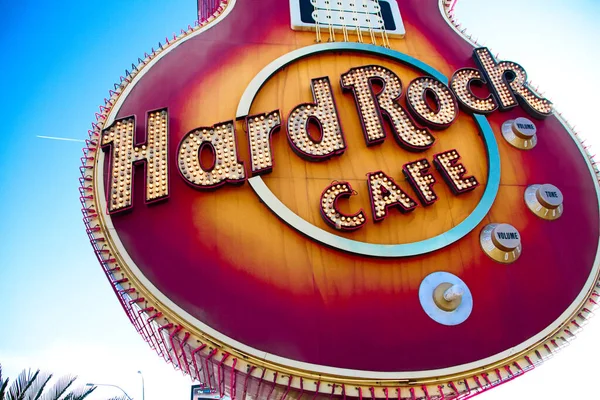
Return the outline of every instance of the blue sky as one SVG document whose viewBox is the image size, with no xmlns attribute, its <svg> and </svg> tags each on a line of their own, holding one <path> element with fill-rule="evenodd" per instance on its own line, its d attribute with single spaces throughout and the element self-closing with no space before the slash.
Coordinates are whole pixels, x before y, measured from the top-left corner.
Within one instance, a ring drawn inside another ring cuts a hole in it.
<svg viewBox="0 0 600 400">
<path fill-rule="evenodd" d="M 55 136 L 84 139 L 97 109 L 112 86 L 137 57 L 194 20 L 196 9 L 195 0 L 148 0 L 122 1 L 109 0 L 102 2 L 42 2 L 38 1 L 2 2 L 0 36 L 5 56 L 0 64 L 4 88 L 0 103 L 6 113 L 0 136 L 3 140 L 0 157 L 0 300 L 3 322 L 0 331 L 0 360 L 6 372 L 13 377 L 24 367 L 42 367 L 61 373 L 80 374 L 82 385 L 87 381 L 118 384 L 134 397 L 141 398 L 141 382 L 136 370 L 144 370 L 147 400 L 188 398 L 190 382 L 152 353 L 127 320 L 103 274 L 86 237 L 81 219 L 77 179 L 82 143 L 38 139 L 36 135 Z M 591 142 L 600 148 L 591 96 L 577 80 L 596 76 L 600 60 L 596 50 L 600 36 L 600 2 L 589 0 L 505 0 L 501 3 L 489 0 L 459 0 L 457 16 L 466 28 L 503 58 L 518 62 L 527 69 L 529 75 Z M 594 390 L 594 360 L 600 356 L 600 348 L 595 339 L 600 333 L 600 321 L 594 321 L 572 346 L 549 363 L 524 377 L 480 397 L 484 399 L 575 398 L 577 393 L 567 392 L 567 385 L 582 382 L 573 390 L 583 396 Z M 100 388 L 93 398 L 100 399 L 119 394 L 108 388 Z M 600 94 L 600 83 L 591 81 L 584 86 Z M 573 75 L 571 82 L 563 71 Z"/>
<path fill-rule="evenodd" d="M 141 379 L 135 372 L 153 361 L 159 370 L 178 376 L 169 365 L 161 366 L 158 358 L 137 335 L 119 305 L 92 252 L 81 221 L 78 182 L 82 143 L 37 139 L 36 134 L 84 139 L 99 106 L 119 77 L 140 56 L 165 38 L 194 21 L 196 6 L 193 0 L 162 2 L 155 1 L 55 2 L 26 1 L 3 4 L 0 33 L 6 56 L 1 64 L 4 93 L 0 100 L 7 117 L 1 131 L 5 144 L 0 151 L 0 247 L 2 258 L 0 272 L 0 302 L 4 319 L 0 340 L 0 361 L 8 374 L 14 377 L 21 368 L 41 366 L 62 373 L 71 372 L 95 382 L 117 382 L 135 396 Z M 106 398 L 116 393 L 102 387 L 97 398 Z M 180 378 L 182 391 L 189 397 L 187 381 Z M 125 358 L 140 360 L 131 366 L 125 366 Z M 126 378 L 122 381 L 113 377 L 108 371 Z M 152 386 L 151 375 L 146 377 L 147 385 Z"/>
</svg>

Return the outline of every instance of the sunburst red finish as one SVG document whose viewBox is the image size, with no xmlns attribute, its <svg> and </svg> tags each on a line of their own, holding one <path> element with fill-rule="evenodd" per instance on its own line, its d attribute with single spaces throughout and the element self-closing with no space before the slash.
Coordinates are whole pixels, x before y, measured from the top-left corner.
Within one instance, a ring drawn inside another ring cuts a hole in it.
<svg viewBox="0 0 600 400">
<path fill-rule="evenodd" d="M 274 59 L 298 48 L 313 44 L 315 34 L 290 30 L 288 0 L 238 1 L 229 15 L 219 24 L 178 46 L 152 67 L 134 88 L 118 112 L 118 118 L 134 115 L 142 122 L 147 111 L 168 106 L 170 121 L 170 198 L 161 204 L 144 205 L 142 173 L 136 175 L 133 211 L 111 217 L 120 238 L 141 272 L 163 293 L 190 314 L 225 335 L 258 350 L 299 361 L 348 369 L 395 372 L 440 369 L 477 361 L 515 347 L 551 325 L 573 302 L 591 273 L 600 234 L 598 208 L 593 178 L 576 144 L 554 116 L 537 122 L 539 142 L 532 151 L 519 151 L 504 141 L 499 129 L 504 121 L 527 115 L 522 108 L 488 115 L 501 155 L 501 185 L 495 204 L 482 223 L 464 238 L 440 251 L 410 258 L 381 259 L 358 256 L 322 246 L 290 228 L 261 203 L 248 184 L 224 187 L 207 193 L 186 185 L 176 172 L 177 144 L 189 130 L 233 119 L 241 95 L 254 76 Z M 404 87 L 420 73 L 410 67 L 383 58 L 350 52 L 309 57 L 293 64 L 274 76 L 259 93 L 251 112 L 255 114 L 280 109 L 284 123 L 294 105 L 311 101 L 310 78 L 330 76 L 348 148 L 343 155 L 322 163 L 307 162 L 294 154 L 286 140 L 284 128 L 273 136 L 274 169 L 263 180 L 290 209 L 319 227 L 348 238 L 375 243 L 406 243 L 431 237 L 450 229 L 468 216 L 480 199 L 487 180 L 486 152 L 471 116 L 461 111 L 458 120 L 447 130 L 434 132 L 437 141 L 429 151 L 412 155 L 397 145 L 389 132 L 384 144 L 367 149 L 351 94 L 343 93 L 338 77 L 352 67 L 373 64 L 386 66 L 401 76 Z M 437 202 L 404 215 L 394 211 L 382 222 L 374 225 L 370 214 L 367 226 L 355 232 L 339 232 L 326 224 L 319 215 L 320 192 L 334 180 L 350 182 L 359 194 L 340 206 L 345 211 L 369 209 L 366 173 L 383 169 L 409 193 L 415 194 L 402 177 L 402 164 L 455 148 L 460 151 L 462 161 L 482 185 L 474 191 L 455 197 L 437 173 Z M 459 37 L 442 18 L 437 0 L 398 0 L 406 28 L 406 38 L 392 41 L 392 48 L 429 64 L 449 77 L 459 68 L 473 67 L 472 46 Z M 457 274 L 470 288 L 474 301 L 473 313 L 463 324 L 451 327 L 438 324 L 424 313 L 418 298 L 419 283 L 436 270 Z M 479 234 L 485 224 L 503 222 L 515 226 L 521 234 L 524 253 L 514 265 L 502 265 L 488 258 L 480 249 Z M 528 210 L 522 198 L 527 185 L 545 183 L 556 185 L 564 193 L 564 215 L 556 221 L 543 221 Z M 237 149 L 250 176 L 246 134 L 238 123 Z M 137 124 L 138 140 L 143 140 L 144 124 Z"/>
</svg>

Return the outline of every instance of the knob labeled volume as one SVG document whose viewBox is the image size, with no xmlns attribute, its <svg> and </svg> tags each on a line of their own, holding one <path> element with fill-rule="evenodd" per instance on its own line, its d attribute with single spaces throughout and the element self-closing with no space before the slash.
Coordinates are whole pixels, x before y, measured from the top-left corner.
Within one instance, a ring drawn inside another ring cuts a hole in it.
<svg viewBox="0 0 600 400">
<path fill-rule="evenodd" d="M 516 148 L 524 150 L 532 149 L 537 143 L 537 129 L 534 123 L 530 119 L 520 117 L 513 120 L 509 120 L 502 124 L 502 134 L 506 141 Z"/>
<path fill-rule="evenodd" d="M 511 225 L 504 223 L 488 224 L 482 231 L 480 235 L 480 243 L 483 250 L 486 254 L 494 260 L 501 263 L 508 264 L 515 262 L 520 256 L 522 251 L 521 238 L 520 234 L 517 229 Z"/>
</svg>

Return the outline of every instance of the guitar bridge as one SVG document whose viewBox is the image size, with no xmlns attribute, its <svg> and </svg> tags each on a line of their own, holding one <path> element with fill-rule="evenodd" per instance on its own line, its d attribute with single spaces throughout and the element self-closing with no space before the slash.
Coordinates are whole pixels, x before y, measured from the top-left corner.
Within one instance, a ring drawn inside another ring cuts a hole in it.
<svg viewBox="0 0 600 400">
<path fill-rule="evenodd" d="M 389 37 L 403 38 L 405 34 L 405 30 L 399 8 L 396 0 L 290 0 L 291 28 L 297 31 L 316 31 L 318 27 L 322 32 L 331 28 L 336 32 L 346 31 L 351 34 L 356 34 L 358 30 L 363 34 L 386 32 Z"/>
</svg>

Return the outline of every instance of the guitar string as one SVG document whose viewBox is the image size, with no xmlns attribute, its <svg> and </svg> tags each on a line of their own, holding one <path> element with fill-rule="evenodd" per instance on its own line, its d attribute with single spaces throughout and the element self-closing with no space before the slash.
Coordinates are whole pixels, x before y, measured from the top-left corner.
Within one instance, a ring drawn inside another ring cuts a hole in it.
<svg viewBox="0 0 600 400">
<path fill-rule="evenodd" d="M 352 10 L 353 14 L 353 18 L 355 22 L 356 33 L 357 35 L 357 40 L 359 43 L 363 43 L 362 31 L 361 30 L 358 15 L 358 8 L 357 4 L 358 0 L 350 0 L 351 2 Z"/>
<path fill-rule="evenodd" d="M 327 9 L 327 16 L 329 32 L 330 37 L 329 38 L 329 42 L 334 42 L 336 41 L 335 34 L 332 23 L 332 11 L 330 1 L 332 0 L 325 0 L 325 2 Z"/>
<path fill-rule="evenodd" d="M 348 32 L 346 24 L 345 14 L 346 8 L 347 10 L 345 2 L 349 0 L 337 0 L 338 7 L 342 10 L 338 11 L 340 20 L 341 20 L 343 37 L 344 42 L 348 42 L 349 41 Z"/>
<path fill-rule="evenodd" d="M 310 0 L 313 5 L 313 17 L 315 21 L 316 29 L 316 42 L 319 43 L 322 41 L 321 36 L 320 24 L 318 16 L 318 5 L 317 7 L 318 0 Z"/>
<path fill-rule="evenodd" d="M 371 39 L 372 44 L 377 45 L 376 37 L 373 30 L 370 18 L 371 18 L 370 15 L 367 1 L 373 1 L 371 0 L 362 0 L 364 11 L 365 11 L 367 16 L 366 16 L 368 28 Z"/>
<path fill-rule="evenodd" d="M 375 0 L 377 1 L 377 5 L 379 8 L 377 15 L 381 22 L 381 31 L 382 37 L 383 47 L 390 48 L 390 44 L 388 35 L 385 26 L 385 24 L 382 13 L 382 8 L 379 0 Z"/>
<path fill-rule="evenodd" d="M 389 36 L 385 27 L 385 23 L 383 19 L 382 8 L 379 0 L 361 0 L 364 14 L 366 18 L 368 31 L 371 38 L 371 43 L 377 46 L 377 39 L 376 28 L 381 30 L 382 47 L 390 48 Z M 329 42 L 336 42 L 335 29 L 333 21 L 334 11 L 331 5 L 331 0 L 321 0 L 326 4 L 326 9 L 319 8 L 319 0 L 312 0 L 316 31 L 316 42 L 318 43 L 322 41 L 321 25 L 319 15 L 319 11 L 325 11 L 328 26 L 329 36 Z M 343 12 L 346 8 L 344 2 L 349 1 L 356 31 L 358 42 L 363 43 L 364 41 L 359 15 L 360 14 L 358 0 L 337 0 L 338 5 L 342 2 L 342 10 L 339 11 L 339 18 L 342 26 L 343 38 L 345 42 L 349 41 L 348 27 Z M 370 12 L 369 5 L 373 5 L 376 11 L 374 14 Z M 378 20 L 371 21 L 374 16 Z"/>
</svg>

